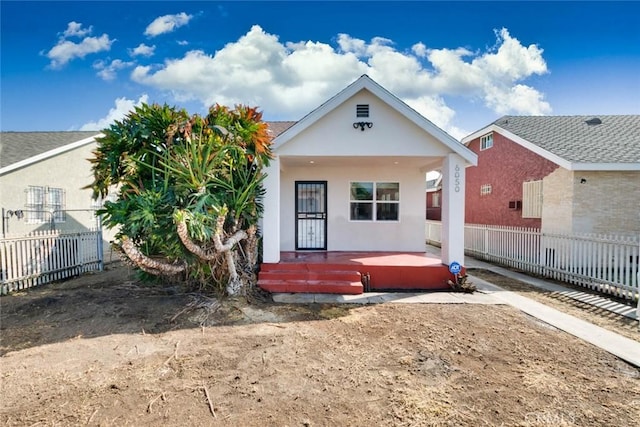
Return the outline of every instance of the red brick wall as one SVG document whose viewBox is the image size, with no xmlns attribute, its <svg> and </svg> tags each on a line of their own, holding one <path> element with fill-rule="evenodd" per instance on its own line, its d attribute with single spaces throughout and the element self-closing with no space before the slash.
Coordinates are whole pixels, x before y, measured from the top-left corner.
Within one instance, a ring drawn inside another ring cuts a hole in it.
<svg viewBox="0 0 640 427">
<path fill-rule="evenodd" d="M 493 147 L 480 151 L 480 138 L 475 139 L 467 146 L 478 155 L 478 166 L 466 168 L 465 211 L 465 222 L 469 224 L 481 224 L 526 227 L 541 227 L 541 219 L 522 218 L 522 210 L 509 210 L 509 201 L 522 200 L 522 182 L 541 179 L 556 169 L 558 165 L 532 152 L 518 144 L 499 134 L 493 132 Z M 485 184 L 489 184 L 493 187 L 491 194 L 481 196 L 481 186 Z"/>
<path fill-rule="evenodd" d="M 443 191 L 439 190 L 434 192 L 426 192 L 426 219 L 438 221 L 442 220 L 441 219 L 442 193 Z M 439 194 L 440 202 L 440 207 L 433 207 L 433 194 Z"/>
</svg>

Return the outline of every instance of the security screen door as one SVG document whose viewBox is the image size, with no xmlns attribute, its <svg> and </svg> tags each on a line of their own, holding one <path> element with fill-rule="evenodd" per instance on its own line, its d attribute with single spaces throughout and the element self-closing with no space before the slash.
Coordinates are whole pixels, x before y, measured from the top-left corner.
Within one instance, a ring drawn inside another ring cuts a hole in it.
<svg viewBox="0 0 640 427">
<path fill-rule="evenodd" d="M 295 181 L 296 229 L 296 250 L 326 250 L 327 222 L 327 181 Z"/>
</svg>

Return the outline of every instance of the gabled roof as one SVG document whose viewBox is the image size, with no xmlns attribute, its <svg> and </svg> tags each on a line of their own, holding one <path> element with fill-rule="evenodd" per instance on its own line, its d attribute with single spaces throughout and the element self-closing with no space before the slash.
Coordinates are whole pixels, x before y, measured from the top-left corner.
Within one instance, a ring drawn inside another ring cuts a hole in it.
<svg viewBox="0 0 640 427">
<path fill-rule="evenodd" d="M 296 123 L 295 121 L 266 121 L 269 129 L 269 133 L 275 138 L 277 137 Z"/>
<path fill-rule="evenodd" d="M 62 153 L 93 142 L 102 134 L 95 131 L 59 131 L 55 132 L 0 132 L 0 176 L 11 171 Z M 274 138 L 296 123 L 292 121 L 279 121 L 277 122 L 267 122 L 270 131 Z"/>
<path fill-rule="evenodd" d="M 83 131 L 71 131 L 67 132 L 0 132 L 0 176 L 11 171 L 82 146 L 94 142 L 96 137 L 102 135 L 98 132 L 94 131 L 87 132 Z"/>
<path fill-rule="evenodd" d="M 594 116 L 504 116 L 482 129 L 464 138 L 462 142 L 466 144 L 489 132 L 496 132 L 559 165 L 569 170 L 640 170 L 640 115 L 598 115 Z"/>
<path fill-rule="evenodd" d="M 477 164 L 477 155 L 450 135 L 438 127 L 369 77 L 365 74 L 297 122 L 274 139 L 274 152 L 282 146 L 363 89 L 367 90 L 380 99 L 403 116 L 431 135 L 454 152 L 458 154 L 465 160 L 471 164 Z"/>
</svg>

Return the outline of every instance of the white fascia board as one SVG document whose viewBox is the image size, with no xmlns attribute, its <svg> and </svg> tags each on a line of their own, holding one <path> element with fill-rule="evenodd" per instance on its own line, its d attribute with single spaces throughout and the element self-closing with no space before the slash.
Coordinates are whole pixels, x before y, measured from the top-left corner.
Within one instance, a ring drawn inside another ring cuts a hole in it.
<svg viewBox="0 0 640 427">
<path fill-rule="evenodd" d="M 284 145 L 296 136 L 316 122 L 321 118 L 336 108 L 364 87 L 364 75 L 347 87 L 301 119 L 273 140 L 273 151 L 275 152 Z"/>
<path fill-rule="evenodd" d="M 411 121 L 426 132 L 433 136 L 454 152 L 459 155 L 472 166 L 477 166 L 477 156 L 474 152 L 420 114 L 387 90 L 377 85 L 380 90 L 374 93 L 389 105 L 402 115 Z"/>
<path fill-rule="evenodd" d="M 277 137 L 273 142 L 274 152 L 297 135 L 357 93 L 364 88 L 368 90 L 392 108 L 438 140 L 473 166 L 477 165 L 477 155 L 447 133 L 435 125 L 387 90 L 374 81 L 368 75 L 363 75 L 336 95 L 317 108 Z"/>
<path fill-rule="evenodd" d="M 497 132 L 522 146 L 530 151 L 535 153 L 548 160 L 566 169 L 571 170 L 571 162 L 532 143 L 527 140 L 500 127 L 496 126 L 499 130 Z"/>
<path fill-rule="evenodd" d="M 568 170 L 577 171 L 636 171 L 640 170 L 640 163 L 577 163 L 571 162 L 532 143 L 494 124 L 485 127 L 462 139 L 462 142 L 467 146 L 472 141 L 491 132 L 496 132 L 508 138 L 512 141 L 556 164 Z"/>
<path fill-rule="evenodd" d="M 502 128 L 498 128 L 495 124 L 492 124 L 475 132 L 463 138 L 462 138 L 461 142 L 466 146 L 473 140 L 489 133 L 497 130 Z"/>
<path fill-rule="evenodd" d="M 640 171 L 640 163 L 572 163 L 570 170 L 577 171 Z"/>
<path fill-rule="evenodd" d="M 546 150 L 511 132 L 504 129 L 499 126 L 492 124 L 492 125 L 485 127 L 462 139 L 462 140 L 466 147 L 471 141 L 492 132 L 498 133 L 516 143 L 550 161 L 566 169 L 571 170 L 571 162 Z"/>
<path fill-rule="evenodd" d="M 21 168 L 25 167 L 38 162 L 75 149 L 94 142 L 99 138 L 105 135 L 101 133 L 96 134 L 96 135 L 56 148 L 10 165 L 0 169 L 0 176 Z"/>
</svg>

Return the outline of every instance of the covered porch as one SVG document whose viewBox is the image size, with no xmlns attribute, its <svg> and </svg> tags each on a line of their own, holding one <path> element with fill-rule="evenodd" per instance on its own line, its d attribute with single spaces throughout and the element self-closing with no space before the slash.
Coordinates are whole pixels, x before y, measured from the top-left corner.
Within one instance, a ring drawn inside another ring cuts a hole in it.
<svg viewBox="0 0 640 427">
<path fill-rule="evenodd" d="M 280 253 L 280 261 L 276 263 L 262 263 L 258 279 L 258 286 L 267 291 L 277 293 L 324 293 L 357 294 L 370 291 L 396 290 L 445 290 L 449 288 L 447 281 L 454 277 L 439 256 L 425 252 L 375 252 L 353 251 L 323 251 L 319 252 L 299 251 L 285 251 Z"/>
<path fill-rule="evenodd" d="M 272 145 L 273 158 L 265 171 L 262 225 L 262 264 L 258 283 L 261 288 L 273 292 L 325 292 L 351 294 L 371 290 L 414 290 L 447 289 L 447 280 L 452 277 L 447 267 L 453 262 L 462 263 L 464 258 L 464 196 L 465 168 L 478 162 L 475 154 L 368 77 L 364 75 L 275 138 Z M 442 171 L 442 256 L 436 257 L 425 252 L 426 173 L 435 170 Z"/>
</svg>

